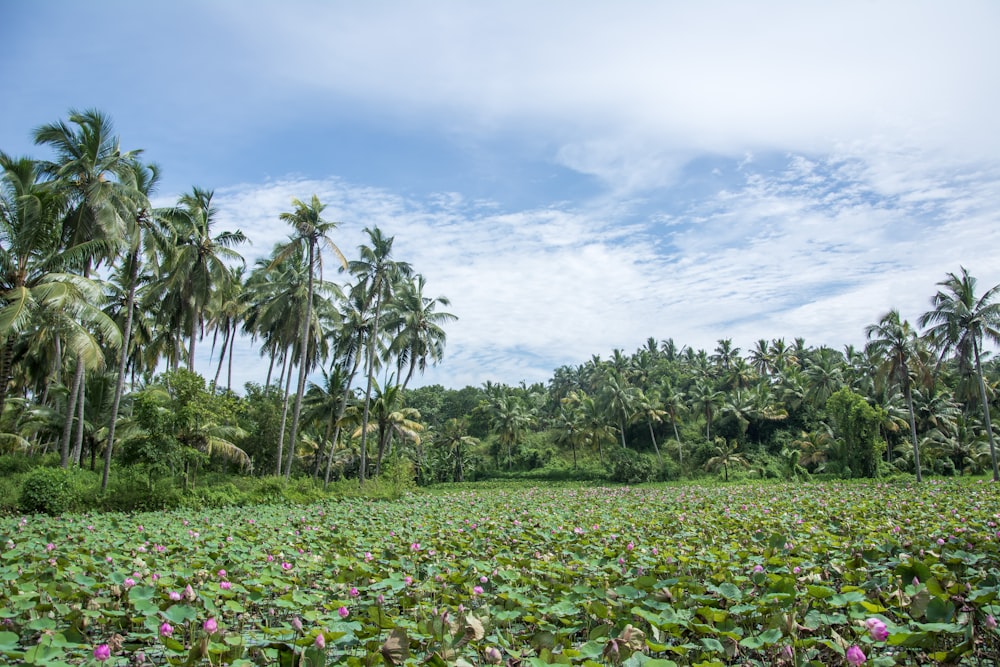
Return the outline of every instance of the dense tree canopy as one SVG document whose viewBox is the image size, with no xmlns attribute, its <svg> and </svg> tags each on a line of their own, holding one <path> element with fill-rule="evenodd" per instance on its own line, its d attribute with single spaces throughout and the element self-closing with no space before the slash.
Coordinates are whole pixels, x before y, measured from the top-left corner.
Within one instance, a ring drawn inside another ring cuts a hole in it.
<svg viewBox="0 0 1000 667">
<path fill-rule="evenodd" d="M 769 476 L 914 474 L 998 474 L 990 413 L 996 406 L 1000 369 L 986 347 L 1000 341 L 1000 285 L 981 291 L 966 268 L 946 276 L 915 329 L 895 308 L 865 329 L 865 349 L 814 347 L 801 338 L 758 339 L 746 350 L 724 337 L 709 351 L 651 337 L 633 353 L 621 349 L 555 370 L 549 383 L 452 388 L 411 386 L 412 379 L 445 358 L 448 297 L 429 297 L 425 277 L 393 253 L 393 237 L 372 225 L 354 258 L 346 256 L 317 196 L 293 200 L 279 219 L 291 226 L 290 238 L 249 268 L 239 250 L 250 240 L 239 230 L 218 231 L 212 190 L 194 187 L 171 207 L 155 210 L 150 203 L 160 172 L 139 150 L 123 150 L 107 116 L 89 109 L 35 130 L 38 147 L 52 152 L 47 160 L 0 155 L 0 444 L 6 453 L 39 461 L 54 453 L 63 467 L 104 461 L 104 486 L 114 463 L 141 469 L 153 478 L 188 479 L 205 467 L 238 474 L 357 478 L 409 470 L 422 482 L 475 479 L 485 475 L 534 473 L 638 480 L 712 474 Z M 269 365 L 264 385 L 247 385 L 240 396 L 220 386 L 224 364 L 239 334 L 253 338 Z M 212 369 L 194 369 L 195 348 L 203 340 L 220 354 Z M 324 257 L 340 265 L 339 281 L 324 271 Z"/>
</svg>

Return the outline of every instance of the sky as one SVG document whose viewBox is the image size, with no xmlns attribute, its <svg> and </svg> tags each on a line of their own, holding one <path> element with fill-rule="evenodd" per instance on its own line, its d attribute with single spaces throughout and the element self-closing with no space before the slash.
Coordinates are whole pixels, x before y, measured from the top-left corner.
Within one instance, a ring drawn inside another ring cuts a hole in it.
<svg viewBox="0 0 1000 667">
<path fill-rule="evenodd" d="M 31 139 L 34 127 L 68 117 L 69 109 L 98 108 L 113 118 L 124 149 L 139 148 L 164 171 L 157 200 L 167 205 L 194 186 L 215 190 L 219 229 L 241 229 L 253 243 L 241 250 L 250 265 L 291 232 L 278 216 L 315 193 L 326 206 L 324 218 L 341 223 L 332 238 L 350 260 L 372 226 L 395 238 L 393 255 L 426 277 L 426 296 L 450 298 L 445 359 L 412 383 L 451 386 L 548 381 L 556 368 L 639 348 L 649 337 L 711 352 L 721 338 L 746 351 L 759 339 L 803 337 L 809 346 L 863 345 L 865 328 L 893 307 L 914 324 L 948 273 L 966 267 L 984 289 L 1000 282 L 1000 4 L 994 1 L 844 0 L 836 3 L 711 1 L 338 1 L 182 0 L 163 2 L 49 0 L 0 3 L 0 40 L 7 47 L 0 71 L 0 151 L 49 158 Z M 265 380 L 268 361 L 245 339 L 238 348 L 233 384 Z M 209 344 L 202 343 L 196 369 L 210 376 Z M 324 277 L 342 282 L 329 256 Z"/>
</svg>

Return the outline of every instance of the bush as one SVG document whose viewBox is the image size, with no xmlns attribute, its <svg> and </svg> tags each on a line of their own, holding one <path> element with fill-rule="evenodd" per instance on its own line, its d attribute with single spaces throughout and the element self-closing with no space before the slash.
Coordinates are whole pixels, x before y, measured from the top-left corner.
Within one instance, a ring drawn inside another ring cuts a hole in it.
<svg viewBox="0 0 1000 667">
<path fill-rule="evenodd" d="M 69 470 L 62 468 L 39 467 L 34 469 L 24 477 L 18 502 L 20 510 L 27 513 L 41 513 L 53 515 L 63 514 L 70 507 L 74 500 L 74 492 L 72 476 Z"/>
<path fill-rule="evenodd" d="M 635 484 L 650 481 L 654 476 L 654 467 L 649 458 L 635 451 L 623 448 L 615 448 L 610 457 L 610 476 L 613 481 L 629 484 Z"/>
<path fill-rule="evenodd" d="M 22 454 L 7 454 L 5 455 L 0 455 L 0 476 L 6 476 L 28 472 L 35 465 L 32 459 Z"/>
</svg>

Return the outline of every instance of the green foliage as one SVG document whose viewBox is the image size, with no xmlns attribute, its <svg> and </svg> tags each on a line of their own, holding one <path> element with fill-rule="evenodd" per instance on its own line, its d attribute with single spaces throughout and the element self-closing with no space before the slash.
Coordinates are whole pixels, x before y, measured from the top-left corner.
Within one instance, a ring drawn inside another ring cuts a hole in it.
<svg viewBox="0 0 1000 667">
<path fill-rule="evenodd" d="M 839 461 L 842 477 L 855 477 L 874 478 L 878 476 L 880 454 L 885 451 L 885 441 L 880 437 L 879 426 L 885 419 L 885 411 L 881 408 L 875 408 L 868 404 L 863 397 L 844 387 L 832 395 L 826 403 L 826 409 L 832 420 L 836 436 L 843 441 L 844 449 Z"/>
<path fill-rule="evenodd" d="M 39 467 L 34 469 L 24 477 L 19 497 L 19 507 L 21 511 L 28 513 L 40 513 L 54 515 L 62 514 L 68 510 L 75 499 L 75 492 L 72 472 L 63 468 Z"/>
<path fill-rule="evenodd" d="M 0 599 L 5 629 L 0 635 L 0 663 L 95 665 L 94 648 L 108 643 L 111 664 L 123 665 L 140 650 L 164 664 L 373 664 L 482 665 L 509 656 L 539 654 L 525 666 L 563 659 L 568 666 L 791 665 L 786 650 L 802 665 L 844 665 L 844 644 L 861 646 L 872 665 L 994 664 L 1000 638 L 989 617 L 1000 615 L 995 568 L 1000 548 L 990 525 L 1000 490 L 982 480 L 949 480 L 923 485 L 855 480 L 803 485 L 784 482 L 724 484 L 714 477 L 712 484 L 602 487 L 560 483 L 541 485 L 509 480 L 445 487 L 373 503 L 348 480 L 339 498 L 292 507 L 286 500 L 248 510 L 223 507 L 34 518 L 0 517 L 0 530 L 17 537 L 0 545 Z M 233 494 L 263 489 L 262 480 L 236 481 L 215 488 Z M 303 479 L 276 486 L 293 496 L 320 486 Z M 885 626 L 886 634 L 871 633 L 870 618 Z M 368 489 L 388 490 L 386 480 L 373 480 Z M 250 610 L 267 623 L 247 621 Z"/>
<path fill-rule="evenodd" d="M 649 457 L 636 451 L 615 446 L 609 454 L 609 476 L 612 481 L 628 484 L 636 484 L 650 481 L 655 478 L 656 473 L 653 462 Z"/>
</svg>

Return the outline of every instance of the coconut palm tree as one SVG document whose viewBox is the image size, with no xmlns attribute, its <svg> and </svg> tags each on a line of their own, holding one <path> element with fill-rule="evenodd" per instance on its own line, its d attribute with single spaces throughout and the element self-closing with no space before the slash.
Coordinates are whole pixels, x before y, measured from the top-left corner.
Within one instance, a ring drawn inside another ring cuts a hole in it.
<svg viewBox="0 0 1000 667">
<path fill-rule="evenodd" d="M 453 482 L 463 482 L 468 449 L 479 445 L 479 439 L 468 435 L 468 418 L 451 418 L 446 421 L 437 442 L 448 452 L 451 459 L 454 463 L 453 472 Z"/>
<path fill-rule="evenodd" d="M 920 445 L 917 439 L 917 426 L 913 403 L 913 390 L 910 378 L 910 363 L 917 358 L 917 333 L 910 328 L 910 323 L 900 319 L 899 311 L 894 308 L 887 313 L 875 324 L 865 327 L 865 335 L 868 339 L 867 349 L 873 356 L 882 360 L 880 371 L 883 376 L 896 383 L 903 392 L 903 396 L 910 419 L 910 436 L 913 441 L 913 465 L 918 482 L 923 480 L 920 467 Z"/>
<path fill-rule="evenodd" d="M 381 316 L 386 305 L 391 302 L 396 293 L 401 278 L 409 277 L 413 271 L 408 263 L 393 260 L 391 256 L 394 237 L 386 237 L 379 228 L 365 228 L 369 243 L 359 246 L 360 259 L 349 262 L 348 271 L 358 280 L 352 289 L 358 291 L 362 303 L 361 314 L 366 318 L 370 312 L 372 321 L 365 346 L 366 374 L 366 387 L 362 417 L 361 442 L 361 465 L 358 483 L 363 486 L 366 477 L 368 423 L 370 414 L 373 384 L 378 358 L 376 347 L 379 341 Z"/>
<path fill-rule="evenodd" d="M 438 305 L 449 306 L 451 302 L 445 297 L 430 298 L 423 295 L 425 284 L 424 276 L 417 274 L 412 280 L 402 281 L 392 311 L 392 319 L 389 329 L 396 332 L 389 349 L 398 359 L 398 372 L 402 375 L 402 366 L 407 364 L 408 370 L 401 386 L 404 391 L 415 371 L 419 370 L 421 374 L 426 370 L 428 359 L 433 365 L 442 359 L 446 335 L 441 325 L 458 319 L 451 313 L 435 311 Z"/>
<path fill-rule="evenodd" d="M 625 426 L 632 418 L 639 396 L 637 388 L 630 386 L 620 371 L 612 368 L 606 375 L 601 394 L 602 403 L 607 411 L 618 424 L 622 448 L 627 448 L 625 436 Z"/>
<path fill-rule="evenodd" d="M 641 419 L 645 420 L 648 427 L 651 440 L 659 463 L 662 467 L 662 457 L 655 436 L 653 425 L 655 423 L 662 423 L 663 417 L 668 414 L 658 406 L 660 402 L 659 397 L 655 391 L 651 392 L 648 397 L 639 389 L 636 395 L 636 401 L 635 405 L 636 411 L 633 416 L 634 420 Z"/>
<path fill-rule="evenodd" d="M 746 468 L 749 464 L 742 455 L 738 453 L 738 443 L 734 440 L 728 440 L 724 438 L 718 437 L 715 439 L 714 454 L 705 464 L 705 469 L 709 471 L 719 470 L 720 466 L 724 471 L 724 479 L 728 483 L 728 470 L 730 466 L 740 466 Z"/>
<path fill-rule="evenodd" d="M 164 262 L 164 268 L 150 296 L 163 305 L 162 310 L 169 319 L 172 329 L 188 339 L 187 362 L 188 369 L 194 371 L 196 340 L 204 334 L 205 322 L 210 315 L 208 309 L 216 294 L 234 280 L 234 274 L 228 263 L 243 264 L 243 256 L 233 248 L 249 241 L 241 230 L 225 231 L 213 235 L 217 212 L 213 202 L 214 192 L 196 187 L 180 197 L 176 208 L 162 213 L 169 223 L 172 236 Z"/>
<path fill-rule="evenodd" d="M 310 355 L 308 354 L 309 332 L 312 320 L 312 307 L 314 282 L 317 271 L 322 280 L 322 251 L 324 247 L 332 252 L 340 262 L 343 268 L 347 269 L 347 260 L 328 235 L 339 223 L 322 220 L 321 214 L 325 207 L 314 193 L 308 205 L 297 198 L 292 200 L 294 211 L 281 213 L 280 219 L 292 225 L 295 231 L 289 242 L 282 247 L 275 258 L 275 262 L 282 261 L 297 248 L 297 252 L 306 259 L 308 270 L 308 278 L 305 311 L 301 321 L 300 348 L 303 352 L 300 359 L 298 382 L 290 438 L 291 443 L 285 473 L 286 480 L 290 476 L 306 378 L 309 369 Z"/>
<path fill-rule="evenodd" d="M 102 491 L 107 488 L 114 445 L 115 432 L 131 349 L 136 296 L 139 283 L 141 255 L 144 248 L 151 256 L 155 255 L 154 249 L 162 249 L 164 240 L 157 219 L 157 212 L 153 210 L 149 202 L 159 179 L 159 168 L 154 164 L 145 164 L 133 159 L 128 165 L 128 169 L 122 173 L 133 191 L 134 214 L 127 218 L 126 234 L 127 238 L 124 269 L 126 296 L 124 319 L 122 330 L 122 344 L 119 356 L 117 379 L 109 416 L 102 483 Z"/>
<path fill-rule="evenodd" d="M 686 409 L 685 397 L 683 393 L 675 388 L 669 380 L 665 380 L 659 385 L 658 394 L 660 399 L 660 403 L 666 415 L 669 417 L 678 448 L 678 462 L 683 465 L 683 454 L 681 442 L 677 426 L 680 417 Z"/>
<path fill-rule="evenodd" d="M 978 380 L 985 427 L 988 437 L 994 481 L 1000 481 L 1000 476 L 985 384 L 983 376 L 980 351 L 983 341 L 1000 342 L 1000 301 L 995 300 L 1000 292 L 1000 285 L 995 285 L 980 296 L 976 296 L 977 280 L 962 266 L 959 275 L 948 273 L 946 279 L 937 284 L 942 287 L 932 299 L 933 308 L 920 317 L 919 322 L 922 327 L 929 326 L 927 336 L 940 351 L 942 360 L 950 351 L 955 351 L 962 360 L 972 359 Z"/>
<path fill-rule="evenodd" d="M 706 440 L 711 441 L 711 427 L 712 421 L 717 411 L 724 403 L 725 395 L 713 387 L 709 381 L 703 380 L 697 380 L 688 393 L 688 397 L 691 402 L 692 409 L 706 418 Z"/>
</svg>

